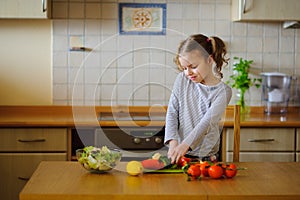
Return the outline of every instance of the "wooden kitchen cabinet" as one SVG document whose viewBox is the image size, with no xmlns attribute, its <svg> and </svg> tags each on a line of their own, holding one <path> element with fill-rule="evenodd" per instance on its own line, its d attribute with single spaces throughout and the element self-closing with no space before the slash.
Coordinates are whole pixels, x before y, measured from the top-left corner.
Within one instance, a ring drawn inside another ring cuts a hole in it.
<svg viewBox="0 0 300 200">
<path fill-rule="evenodd" d="M 19 193 L 31 176 L 41 161 L 67 161 L 67 128 L 0 128 L 0 174 L 1 178 L 0 189 L 0 193 L 1 199 L 12 200 L 18 200 Z"/>
<path fill-rule="evenodd" d="M 1 0 L 0 3 L 0 18 L 9 18 L 13 19 L 17 18 L 30 19 L 45 19 L 50 18 L 51 8 L 51 0 Z"/>
<path fill-rule="evenodd" d="M 289 21 L 300 20 L 300 0 L 232 0 L 232 20 L 235 21 Z"/>
<path fill-rule="evenodd" d="M 295 162 L 295 128 L 241 128 L 240 141 L 240 162 L 262 162 L 266 161 L 281 162 Z M 227 128 L 226 131 L 226 161 L 232 161 L 233 155 L 233 128 Z"/>
</svg>

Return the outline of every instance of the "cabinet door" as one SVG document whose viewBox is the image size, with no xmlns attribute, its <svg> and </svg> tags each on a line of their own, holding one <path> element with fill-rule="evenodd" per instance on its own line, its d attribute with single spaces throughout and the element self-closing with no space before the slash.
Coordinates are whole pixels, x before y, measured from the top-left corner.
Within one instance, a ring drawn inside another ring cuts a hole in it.
<svg viewBox="0 0 300 200">
<path fill-rule="evenodd" d="M 300 20 L 300 0 L 232 0 L 232 19 L 235 21 L 277 21 Z"/>
<path fill-rule="evenodd" d="M 50 4 L 51 0 L 1 0 L 0 3 L 0 17 L 3 18 L 37 18 L 41 19 L 51 17 L 49 16 L 50 10 Z"/>
<path fill-rule="evenodd" d="M 10 200 L 18 200 L 19 193 L 22 189 L 33 173 L 41 161 L 66 161 L 67 157 L 66 153 L 0 153 L 0 175 L 1 179 L 0 184 L 0 193 L 1 199 Z"/>
</svg>

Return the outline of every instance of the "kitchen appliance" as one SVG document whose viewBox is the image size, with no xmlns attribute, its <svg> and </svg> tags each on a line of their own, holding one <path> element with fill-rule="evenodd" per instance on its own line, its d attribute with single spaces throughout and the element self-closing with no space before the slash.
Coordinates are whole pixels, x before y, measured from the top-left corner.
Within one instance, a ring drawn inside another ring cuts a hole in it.
<svg viewBox="0 0 300 200">
<path fill-rule="evenodd" d="M 157 108 L 152 107 L 149 112 L 139 108 L 129 108 L 122 106 L 113 107 L 109 110 L 102 110 L 98 115 L 98 121 L 107 125 L 96 127 L 78 127 L 72 130 L 72 155 L 74 155 L 77 148 L 78 149 L 90 145 L 100 147 L 105 145 L 110 148 L 115 148 L 120 150 L 122 154 L 122 160 L 128 161 L 129 160 L 143 160 L 146 158 L 157 152 L 166 155 L 167 153 L 167 148 L 164 144 L 165 126 L 164 128 L 165 114 L 165 109 Z M 145 125 L 141 126 L 135 122 L 144 122 Z"/>
<path fill-rule="evenodd" d="M 100 147 L 104 145 L 114 149 L 119 149 L 122 154 L 122 161 L 135 160 L 143 160 L 146 158 L 157 152 L 159 152 L 164 155 L 168 154 L 167 153 L 167 148 L 164 144 L 164 136 L 165 132 L 164 127 L 119 127 L 114 127 L 90 128 L 80 128 L 72 129 L 72 155 L 75 156 L 76 150 L 84 147 L 85 146 L 95 146 Z"/>
<path fill-rule="evenodd" d="M 122 160 L 142 160 L 149 157 L 155 152 L 159 152 L 166 155 L 167 150 L 164 144 L 164 127 L 104 127 L 95 129 L 95 146 L 101 146 L 106 145 L 110 147 L 120 149 L 122 153 Z"/>
<path fill-rule="evenodd" d="M 288 75 L 282 73 L 274 72 L 270 72 L 266 73 L 261 73 L 262 79 L 262 99 L 264 107 L 264 110 L 266 114 L 285 114 L 287 111 L 287 109 L 290 97 L 290 90 L 292 77 Z"/>
</svg>

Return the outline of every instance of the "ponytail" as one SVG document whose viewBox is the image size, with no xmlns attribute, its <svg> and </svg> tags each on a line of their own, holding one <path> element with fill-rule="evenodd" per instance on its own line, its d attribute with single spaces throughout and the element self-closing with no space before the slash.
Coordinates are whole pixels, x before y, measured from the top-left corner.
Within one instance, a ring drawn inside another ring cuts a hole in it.
<svg viewBox="0 0 300 200">
<path fill-rule="evenodd" d="M 211 55 L 216 63 L 216 67 L 215 67 L 214 71 L 219 78 L 223 78 L 222 69 L 222 68 L 225 62 L 225 65 L 227 65 L 229 60 L 230 59 L 226 58 L 225 57 L 227 53 L 227 52 L 225 44 L 219 37 L 214 36 L 210 38 L 211 43 L 213 51 Z"/>
</svg>

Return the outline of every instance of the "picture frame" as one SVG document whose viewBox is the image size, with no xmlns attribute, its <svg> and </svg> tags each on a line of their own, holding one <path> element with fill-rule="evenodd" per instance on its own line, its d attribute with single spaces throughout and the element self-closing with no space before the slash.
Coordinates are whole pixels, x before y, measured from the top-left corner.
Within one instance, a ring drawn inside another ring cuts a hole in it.
<svg viewBox="0 0 300 200">
<path fill-rule="evenodd" d="M 141 3 L 119 3 L 119 34 L 124 35 L 166 35 L 166 4 L 158 3 L 147 3 L 149 4 Z"/>
</svg>

